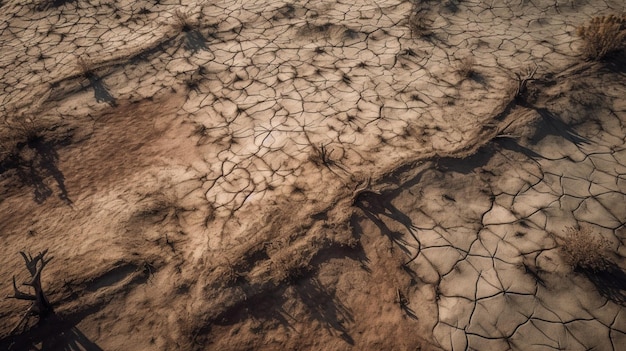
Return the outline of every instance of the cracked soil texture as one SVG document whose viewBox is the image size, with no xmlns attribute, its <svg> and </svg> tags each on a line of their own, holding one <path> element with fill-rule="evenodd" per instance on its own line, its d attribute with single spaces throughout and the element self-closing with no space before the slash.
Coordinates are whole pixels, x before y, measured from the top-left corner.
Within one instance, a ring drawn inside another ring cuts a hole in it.
<svg viewBox="0 0 626 351">
<path fill-rule="evenodd" d="M 31 317 L 24 327 L 12 332 L 28 307 L 28 301 L 0 298 L 0 350 L 620 350 L 626 347 L 626 65 L 623 49 L 599 61 L 584 61 L 576 28 L 599 16 L 624 13 L 626 6 L 621 0 L 508 0 L 208 1 L 0 0 L 0 245 L 0 295 L 13 295 L 12 276 L 19 284 L 29 276 L 19 253 L 47 251 L 53 258 L 41 275 L 42 285 L 55 311 L 44 318 Z M 566 228 L 592 233 L 580 245 L 590 252 L 595 241 L 603 243 L 603 269 L 572 265 L 563 254 L 572 241 Z"/>
</svg>

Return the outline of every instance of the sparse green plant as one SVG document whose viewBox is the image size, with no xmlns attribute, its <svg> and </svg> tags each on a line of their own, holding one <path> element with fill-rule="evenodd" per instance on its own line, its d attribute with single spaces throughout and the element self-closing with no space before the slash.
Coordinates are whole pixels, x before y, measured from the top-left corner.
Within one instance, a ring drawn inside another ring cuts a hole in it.
<svg viewBox="0 0 626 351">
<path fill-rule="evenodd" d="M 594 235 L 590 227 L 586 226 L 581 226 L 578 228 L 570 227 L 566 228 L 564 240 L 561 249 L 564 260 L 574 269 L 590 272 L 598 272 L 606 270 L 610 265 L 611 262 L 607 253 L 610 249 L 610 244 L 607 239 Z"/>
<path fill-rule="evenodd" d="M 587 59 L 596 60 L 600 60 L 610 54 L 623 49 L 626 42 L 626 14 L 617 15 L 611 14 L 612 15 L 595 17 L 586 25 L 581 26 L 577 28 L 577 35 L 583 39 L 582 49 L 582 53 Z"/>
</svg>

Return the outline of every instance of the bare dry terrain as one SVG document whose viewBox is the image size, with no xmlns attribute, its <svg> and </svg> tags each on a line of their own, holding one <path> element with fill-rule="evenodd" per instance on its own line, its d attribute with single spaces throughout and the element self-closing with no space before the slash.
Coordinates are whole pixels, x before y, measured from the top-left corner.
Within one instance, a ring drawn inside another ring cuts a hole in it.
<svg viewBox="0 0 626 351">
<path fill-rule="evenodd" d="M 4 0 L 0 8 L 0 350 L 620 350 L 626 346 L 626 7 L 622 0 L 359 0 L 355 1 L 245 0 L 190 1 Z"/>
</svg>

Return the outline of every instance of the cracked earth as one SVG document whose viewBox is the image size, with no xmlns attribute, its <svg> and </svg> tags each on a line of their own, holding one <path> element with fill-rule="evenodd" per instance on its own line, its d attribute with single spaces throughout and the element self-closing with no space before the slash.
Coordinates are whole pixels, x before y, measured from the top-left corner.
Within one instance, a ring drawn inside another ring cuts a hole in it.
<svg viewBox="0 0 626 351">
<path fill-rule="evenodd" d="M 42 273 L 42 285 L 55 309 L 52 317 L 32 317 L 24 327 L 12 332 L 29 305 L 24 300 L 0 299 L 0 348 L 11 350 L 234 350 L 318 349 L 329 350 L 621 350 L 626 344 L 626 83 L 624 51 L 598 62 L 583 60 L 577 28 L 597 16 L 624 13 L 626 6 L 619 0 L 277 1 L 258 0 L 197 2 L 161 0 L 126 2 L 91 0 L 20 1 L 0 1 L 0 175 L 1 295 L 13 295 L 12 277 L 21 282 L 28 277 L 19 251 L 35 253 L 46 249 L 53 258 Z M 602 240 L 606 267 L 596 271 L 573 266 L 564 256 L 568 228 L 587 228 L 589 244 Z"/>
</svg>

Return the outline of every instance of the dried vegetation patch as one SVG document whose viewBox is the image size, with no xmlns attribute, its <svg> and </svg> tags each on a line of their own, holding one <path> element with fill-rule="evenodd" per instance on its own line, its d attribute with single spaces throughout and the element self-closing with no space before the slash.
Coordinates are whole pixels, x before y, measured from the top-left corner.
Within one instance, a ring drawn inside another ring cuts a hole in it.
<svg viewBox="0 0 626 351">
<path fill-rule="evenodd" d="M 610 54 L 614 53 L 623 49 L 626 42 L 626 14 L 617 15 L 611 14 L 612 15 L 595 17 L 586 25 L 578 27 L 577 34 L 583 40 L 582 49 L 582 53 L 586 59 L 599 60 Z"/>
<path fill-rule="evenodd" d="M 429 38 L 432 34 L 432 20 L 428 16 L 427 8 L 420 2 L 415 2 L 412 6 L 411 10 L 408 17 L 408 26 L 411 34 L 413 38 Z"/>
<path fill-rule="evenodd" d="M 580 228 L 568 227 L 565 232 L 565 240 L 561 247 L 561 251 L 566 262 L 573 268 L 579 270 L 597 272 L 604 271 L 609 267 L 611 262 L 608 255 L 610 249 L 610 245 L 609 241 L 603 238 L 595 236 L 590 228 L 586 226 L 581 226 Z"/>
<path fill-rule="evenodd" d="M 471 56 L 467 56 L 460 60 L 457 67 L 457 72 L 462 79 L 467 79 L 472 78 L 472 77 L 475 73 L 476 60 L 472 57 Z"/>
</svg>

